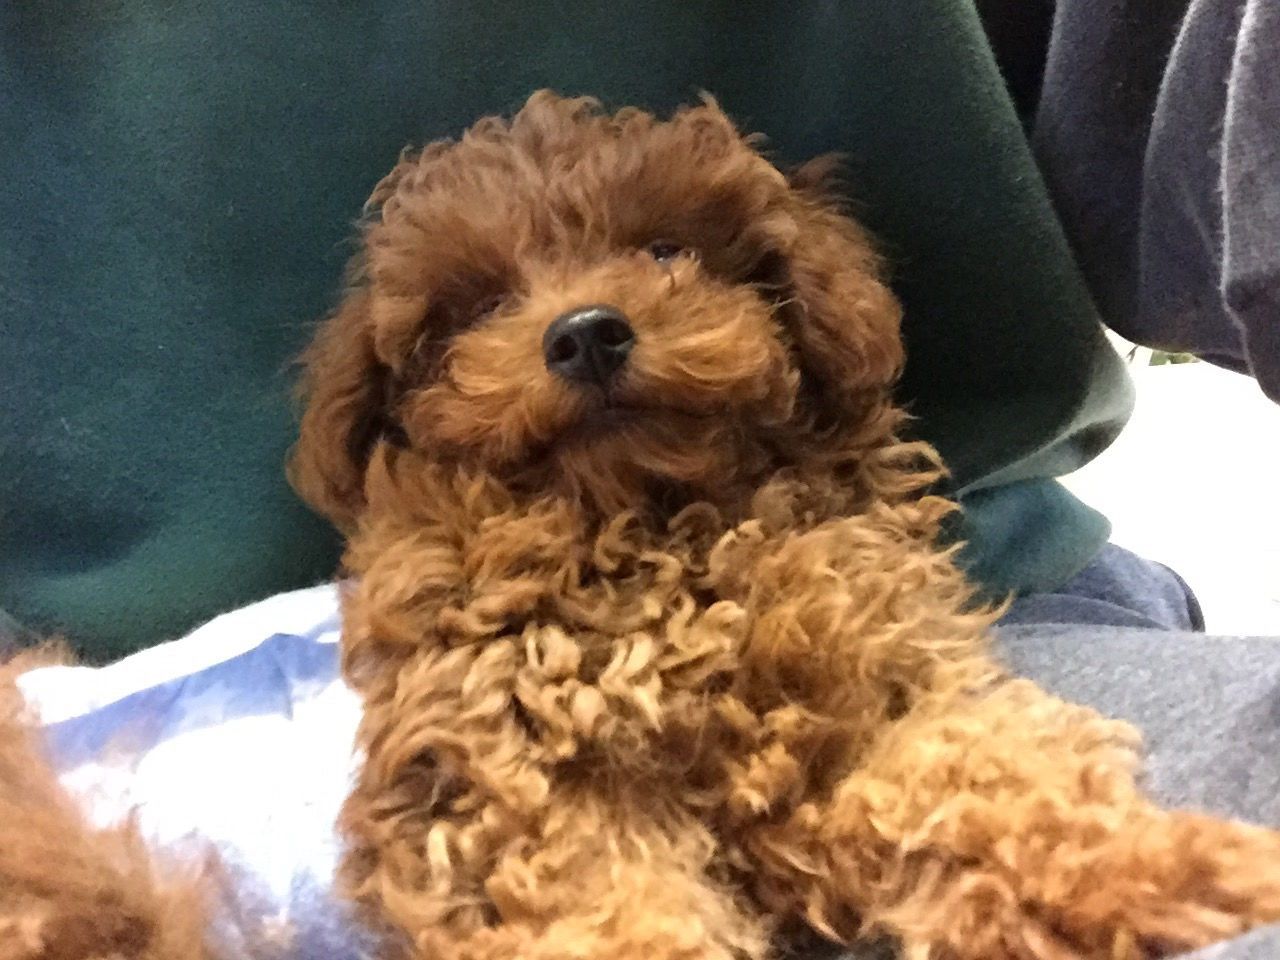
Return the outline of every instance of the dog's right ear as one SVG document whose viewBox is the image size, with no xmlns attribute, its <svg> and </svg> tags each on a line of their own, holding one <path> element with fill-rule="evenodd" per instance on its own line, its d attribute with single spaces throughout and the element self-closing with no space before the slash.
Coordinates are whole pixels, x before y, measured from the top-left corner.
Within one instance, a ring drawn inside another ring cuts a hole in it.
<svg viewBox="0 0 1280 960">
<path fill-rule="evenodd" d="M 369 306 L 370 294 L 358 287 L 323 325 L 300 361 L 303 371 L 298 391 L 304 406 L 299 437 L 290 455 L 287 474 L 294 489 L 310 506 L 330 519 L 342 531 L 351 529 L 364 506 L 364 472 L 374 445 L 396 429 L 388 420 L 387 404 L 393 373 L 376 357 Z"/>
</svg>

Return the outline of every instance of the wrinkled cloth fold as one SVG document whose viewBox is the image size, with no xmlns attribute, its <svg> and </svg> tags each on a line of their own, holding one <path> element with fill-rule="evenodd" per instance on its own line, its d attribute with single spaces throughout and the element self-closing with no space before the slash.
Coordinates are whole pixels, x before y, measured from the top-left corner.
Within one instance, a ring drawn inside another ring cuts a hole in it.
<svg viewBox="0 0 1280 960">
<path fill-rule="evenodd" d="M 1280 65 L 1280 6 L 1271 0 L 1059 0 L 1032 137 L 1038 161 L 1079 262 L 1106 323 L 1131 341 L 1191 353 L 1255 376 L 1265 393 L 1280 403 L 1280 86 L 1274 80 Z"/>
</svg>

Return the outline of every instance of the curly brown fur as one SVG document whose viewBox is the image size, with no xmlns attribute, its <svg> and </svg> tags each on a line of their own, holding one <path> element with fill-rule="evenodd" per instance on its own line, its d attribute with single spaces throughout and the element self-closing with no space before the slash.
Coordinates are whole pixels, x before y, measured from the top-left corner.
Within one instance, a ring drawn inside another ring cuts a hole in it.
<svg viewBox="0 0 1280 960">
<path fill-rule="evenodd" d="M 290 469 L 296 488 L 348 534 L 342 666 L 364 703 L 361 771 L 341 818 L 348 845 L 340 882 L 385 939 L 384 956 L 441 960 L 748 960 L 769 955 L 774 936 L 800 922 L 837 941 L 893 936 L 909 960 L 1135 960 L 1195 947 L 1280 918 L 1280 837 L 1269 830 L 1159 809 L 1138 791 L 1134 731 L 1004 675 L 988 649 L 993 611 L 979 606 L 939 534 L 954 505 L 930 492 L 943 470 L 931 448 L 900 439 L 905 418 L 890 395 L 902 361 L 897 308 L 864 235 L 823 192 L 825 161 L 786 178 L 708 100 L 667 120 L 540 93 L 509 120 L 483 119 L 460 139 L 406 154 L 377 189 L 351 292 L 308 351 L 303 424 Z M 32 740 L 13 723 L 0 728 L 0 915 L 47 936 L 131 917 L 168 918 L 146 948 L 116 947 L 128 957 L 199 956 L 196 906 L 146 875 L 132 833 L 92 833 L 30 759 Z M 636 341 L 618 380 L 596 389 L 558 379 L 543 360 L 543 333 L 560 313 L 604 303 L 626 315 Z M 30 954 L 60 959 L 109 953 L 94 948 Z"/>
<path fill-rule="evenodd" d="M 1158 809 L 1137 790 L 1133 731 L 1004 676 L 988 650 L 992 611 L 979 607 L 939 536 L 952 504 L 927 492 L 942 470 L 929 447 L 899 440 L 903 417 L 890 396 L 901 362 L 898 310 L 863 234 L 822 191 L 824 163 L 787 179 L 708 100 L 667 120 L 539 93 L 512 120 L 483 119 L 460 139 L 406 154 L 377 190 L 353 292 L 315 341 L 292 477 L 311 502 L 349 532 L 343 667 L 366 704 L 359 740 L 366 759 L 341 821 L 350 845 L 341 879 L 397 955 L 427 958 L 737 958 L 765 956 L 772 933 L 797 916 L 836 940 L 891 934 L 911 960 L 1134 958 L 1191 948 L 1280 917 L 1280 838 L 1267 830 Z M 543 361 L 543 332 L 562 310 L 603 302 L 623 312 L 637 337 L 621 379 L 603 391 L 559 380 Z"/>
</svg>

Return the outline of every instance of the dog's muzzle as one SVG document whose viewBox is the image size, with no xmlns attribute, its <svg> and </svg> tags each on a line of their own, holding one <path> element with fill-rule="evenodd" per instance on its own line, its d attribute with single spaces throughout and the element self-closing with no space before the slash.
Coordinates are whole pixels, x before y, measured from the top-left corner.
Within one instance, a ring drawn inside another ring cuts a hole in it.
<svg viewBox="0 0 1280 960">
<path fill-rule="evenodd" d="M 544 358 L 548 370 L 564 380 L 606 388 L 625 364 L 635 342 L 635 335 L 625 316 L 616 308 L 608 305 L 591 305 L 569 311 L 556 318 L 548 327 L 543 339 Z"/>
</svg>

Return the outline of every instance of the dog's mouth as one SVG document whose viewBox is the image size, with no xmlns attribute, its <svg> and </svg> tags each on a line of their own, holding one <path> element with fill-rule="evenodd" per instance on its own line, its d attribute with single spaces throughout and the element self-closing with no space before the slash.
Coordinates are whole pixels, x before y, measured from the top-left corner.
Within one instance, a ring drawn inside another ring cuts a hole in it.
<svg viewBox="0 0 1280 960">
<path fill-rule="evenodd" d="M 581 411 L 576 418 L 561 434 L 561 443 L 620 435 L 650 425 L 661 425 L 668 429 L 683 425 L 704 427 L 711 423 L 729 417 L 728 411 L 707 411 L 693 410 L 673 405 L 648 402 L 632 397 L 602 394 L 582 404 Z"/>
<path fill-rule="evenodd" d="M 706 437 L 709 430 L 729 417 L 728 411 L 701 411 L 647 401 L 631 396 L 608 395 L 602 392 L 583 399 L 575 414 L 557 431 L 529 450 L 526 465 L 547 465 L 566 452 L 583 453 L 602 446 L 613 450 L 613 457 L 631 441 L 641 443 L 661 438 L 664 443 L 678 443 L 681 438 Z"/>
<path fill-rule="evenodd" d="M 597 432 L 623 429 L 659 412 L 643 405 L 632 402 L 622 402 L 607 396 L 596 402 L 588 405 L 571 429 L 589 434 Z"/>
</svg>

